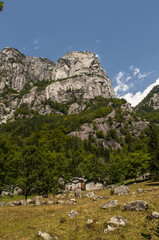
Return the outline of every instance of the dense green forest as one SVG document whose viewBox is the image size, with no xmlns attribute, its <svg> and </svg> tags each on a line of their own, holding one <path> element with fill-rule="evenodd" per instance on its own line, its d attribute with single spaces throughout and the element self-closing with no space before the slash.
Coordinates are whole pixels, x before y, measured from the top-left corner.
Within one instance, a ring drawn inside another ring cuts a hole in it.
<svg viewBox="0 0 159 240">
<path fill-rule="evenodd" d="M 86 110 L 78 114 L 72 115 L 59 115 L 55 114 L 45 115 L 41 115 L 34 111 L 29 109 L 27 104 L 23 104 L 15 113 L 15 121 L 0 125 L 0 192 L 7 186 L 18 186 L 23 189 L 23 194 L 27 196 L 28 194 L 35 193 L 47 195 L 51 192 L 55 192 L 60 188 L 59 178 L 63 178 L 65 182 L 75 176 L 83 176 L 88 179 L 99 179 L 106 180 L 107 184 L 124 182 L 128 179 L 136 178 L 146 172 L 149 171 L 155 172 L 159 170 L 159 135 L 158 127 L 151 123 L 146 130 L 137 137 L 133 136 L 126 128 L 120 129 L 125 135 L 125 141 L 120 149 L 113 150 L 110 148 L 104 148 L 100 142 L 96 142 L 91 137 L 87 140 L 83 141 L 76 137 L 68 136 L 69 133 L 76 130 L 80 130 L 81 125 L 85 123 L 91 123 L 96 118 L 105 117 L 114 109 L 116 109 L 116 121 L 122 122 L 122 117 L 120 109 L 125 100 L 121 99 L 111 99 L 97 98 L 88 103 Z M 110 130 L 108 138 L 116 138 L 116 130 Z M 62 106 L 57 104 L 57 108 Z M 98 132 L 100 138 L 101 133 Z"/>
</svg>

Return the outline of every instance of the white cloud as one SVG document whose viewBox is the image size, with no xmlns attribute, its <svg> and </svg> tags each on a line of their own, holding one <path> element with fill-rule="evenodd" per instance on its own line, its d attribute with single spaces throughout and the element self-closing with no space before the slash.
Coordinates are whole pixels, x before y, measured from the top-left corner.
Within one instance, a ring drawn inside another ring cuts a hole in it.
<svg viewBox="0 0 159 240">
<path fill-rule="evenodd" d="M 138 76 L 139 79 L 143 79 L 148 76 L 152 73 L 154 72 L 153 71 L 146 73 L 147 72 L 144 73 L 140 73 Z"/>
<path fill-rule="evenodd" d="M 39 46 L 35 46 L 34 49 L 37 50 L 39 49 Z"/>
<path fill-rule="evenodd" d="M 134 72 L 133 75 L 135 76 L 140 73 L 140 69 L 138 68 L 134 68 Z"/>
<path fill-rule="evenodd" d="M 39 43 L 39 38 L 38 38 L 34 40 L 34 43 L 35 45 Z"/>
<path fill-rule="evenodd" d="M 147 95 L 153 88 L 154 86 L 159 85 L 159 77 L 155 82 L 151 84 L 142 92 L 140 92 L 140 91 L 135 94 L 129 93 L 126 94 L 122 96 L 119 97 L 121 98 L 125 98 L 128 102 L 132 104 L 133 108 L 135 106 L 144 99 Z"/>
<path fill-rule="evenodd" d="M 124 83 L 124 79 L 125 73 L 123 72 L 119 72 L 115 77 L 115 79 L 117 83 L 117 85 L 114 89 L 117 94 L 120 90 L 121 91 L 124 92 L 128 90 L 129 88 L 129 86 L 128 85 Z"/>
<path fill-rule="evenodd" d="M 125 80 L 127 82 L 132 79 L 132 77 L 128 75 Z"/>
<path fill-rule="evenodd" d="M 96 40 L 96 43 L 99 43 L 99 40 Z"/>
</svg>

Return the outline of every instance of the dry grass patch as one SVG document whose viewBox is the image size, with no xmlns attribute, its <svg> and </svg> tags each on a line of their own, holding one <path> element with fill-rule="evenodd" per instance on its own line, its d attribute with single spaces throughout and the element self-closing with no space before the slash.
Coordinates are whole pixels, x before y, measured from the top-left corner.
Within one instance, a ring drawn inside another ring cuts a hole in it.
<svg viewBox="0 0 159 240">
<path fill-rule="evenodd" d="M 87 198 L 77 199 L 76 205 L 63 205 L 57 204 L 49 205 L 33 206 L 21 207 L 23 206 L 15 207 L 10 207 L 8 206 L 0 207 L 0 239 L 9 240 L 31 240 L 38 239 L 36 235 L 38 231 L 47 231 L 53 236 L 57 236 L 59 240 L 103 240 L 107 239 L 116 240 L 124 239 L 129 240 L 141 240 L 147 239 L 140 234 L 152 234 L 152 240 L 158 240 L 159 238 L 154 234 L 159 220 L 148 220 L 147 217 L 152 211 L 159 211 L 159 183 L 143 182 L 135 184 L 129 186 L 130 190 L 130 194 L 127 196 L 119 196 L 115 195 L 111 196 L 109 189 L 95 192 L 96 195 L 109 196 L 109 199 L 101 199 L 95 202 L 93 202 L 92 198 Z M 125 217 L 130 222 L 126 227 L 121 227 L 113 232 L 104 233 L 105 224 L 111 217 L 117 215 Z M 132 212 L 122 211 L 124 203 L 135 200 L 143 200 L 148 202 L 150 208 L 146 211 L 140 212 Z M 100 208 L 100 206 L 111 200 L 118 200 L 119 206 L 115 208 L 111 208 L 106 210 Z M 79 215 L 71 219 L 67 215 L 71 210 L 75 210 L 79 212 Z M 131 194 L 137 191 L 138 187 L 143 189 L 148 191 L 137 194 Z M 88 219 L 93 219 L 96 223 L 88 227 L 87 222 Z M 154 189 L 154 187 L 158 187 L 158 189 Z M 157 185 L 150 185 L 155 184 Z"/>
</svg>

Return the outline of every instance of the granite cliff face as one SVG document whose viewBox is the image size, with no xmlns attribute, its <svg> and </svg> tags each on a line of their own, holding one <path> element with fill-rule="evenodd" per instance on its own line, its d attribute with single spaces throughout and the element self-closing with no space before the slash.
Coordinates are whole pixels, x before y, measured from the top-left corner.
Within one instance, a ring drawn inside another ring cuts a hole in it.
<svg viewBox="0 0 159 240">
<path fill-rule="evenodd" d="M 85 109 L 85 105 L 89 100 L 99 96 L 106 98 L 116 98 L 111 82 L 104 71 L 102 69 L 98 59 L 92 52 L 70 52 L 58 60 L 56 64 L 49 60 L 44 58 L 30 57 L 25 56 L 17 50 L 9 47 L 3 49 L 0 55 L 0 94 L 1 92 L 0 101 L 0 121 L 4 122 L 14 117 L 14 112 L 23 104 L 28 104 L 29 108 L 37 111 L 42 114 L 53 113 L 57 112 L 52 103 L 67 104 L 68 110 L 68 114 L 78 113 Z"/>
</svg>

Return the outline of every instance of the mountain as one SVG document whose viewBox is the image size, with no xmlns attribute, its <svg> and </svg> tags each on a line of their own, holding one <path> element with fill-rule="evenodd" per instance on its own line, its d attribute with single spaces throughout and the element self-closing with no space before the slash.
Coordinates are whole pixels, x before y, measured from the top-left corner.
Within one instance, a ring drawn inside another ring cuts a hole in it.
<svg viewBox="0 0 159 240">
<path fill-rule="evenodd" d="M 152 121 L 156 123 L 159 123 L 159 85 L 158 85 L 154 87 L 148 94 L 134 109 L 139 115 L 143 117 L 149 121 Z"/>
<path fill-rule="evenodd" d="M 61 58 L 55 63 L 47 59 L 41 58 L 29 57 L 25 56 L 17 50 L 12 48 L 4 48 L 0 54 L 0 134 L 0 193 L 6 186 L 17 186 L 21 188 L 25 196 L 35 193 L 48 195 L 49 192 L 56 192 L 60 186 L 59 180 L 61 177 L 66 181 L 75 176 L 83 176 L 88 179 L 107 179 L 108 183 L 122 182 L 127 179 L 136 177 L 150 170 L 150 158 L 148 150 L 148 140 L 146 131 L 148 124 L 144 119 L 134 112 L 129 103 L 124 99 L 118 99 L 115 94 L 110 80 L 102 69 L 98 58 L 92 52 L 69 52 Z"/>
<path fill-rule="evenodd" d="M 56 64 L 49 60 L 44 58 L 31 57 L 25 56 L 16 49 L 7 47 L 3 49 L 0 55 L 0 91 L 1 95 L 0 100 L 0 114 L 1 122 L 5 122 L 9 119 L 12 119 L 16 110 L 23 104 L 27 104 L 30 109 L 37 111 L 41 114 L 60 113 L 66 113 L 66 111 L 60 111 L 58 103 L 66 105 L 68 114 L 78 113 L 86 108 L 85 103 L 94 98 L 100 96 L 107 98 L 116 98 L 116 96 L 110 80 L 102 69 L 98 59 L 92 52 L 70 52 L 58 60 Z"/>
</svg>

